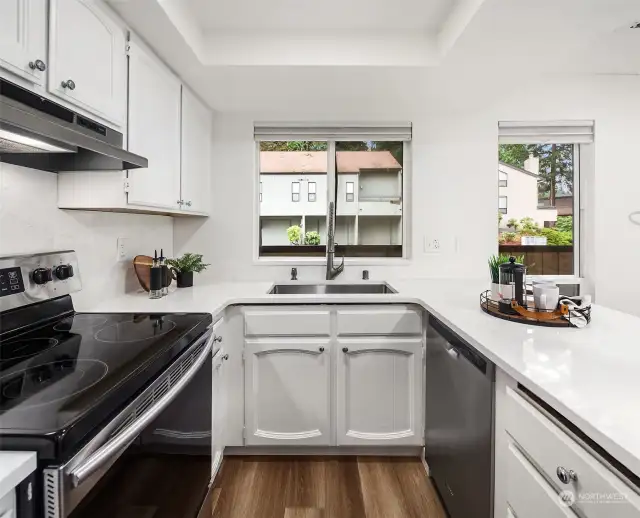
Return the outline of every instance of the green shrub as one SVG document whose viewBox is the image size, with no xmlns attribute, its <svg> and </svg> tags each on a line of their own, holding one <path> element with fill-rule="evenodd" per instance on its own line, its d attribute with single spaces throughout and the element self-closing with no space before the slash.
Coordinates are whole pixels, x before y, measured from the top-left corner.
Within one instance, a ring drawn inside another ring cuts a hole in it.
<svg viewBox="0 0 640 518">
<path fill-rule="evenodd" d="M 520 225 L 519 224 L 516 218 L 510 218 L 507 222 L 507 227 L 511 228 L 515 231 L 517 231 L 518 230 Z"/>
<path fill-rule="evenodd" d="M 504 237 L 505 242 L 515 242 L 516 240 L 517 234 L 514 232 L 506 232 L 501 235 Z"/>
<path fill-rule="evenodd" d="M 320 236 L 318 232 L 314 231 L 310 231 L 306 233 L 305 238 L 305 244 L 308 245 L 320 245 Z"/>
<path fill-rule="evenodd" d="M 572 233 L 570 232 L 558 230 L 555 228 L 543 228 L 540 232 L 541 235 L 547 237 L 547 245 L 562 246 L 567 246 L 573 244 Z"/>
<path fill-rule="evenodd" d="M 289 240 L 292 245 L 297 245 L 301 244 L 302 234 L 301 226 L 295 225 L 287 228 L 287 235 Z"/>
<path fill-rule="evenodd" d="M 560 231 L 567 232 L 573 232 L 573 216 L 558 216 L 555 228 Z"/>
<path fill-rule="evenodd" d="M 530 217 L 525 217 L 520 220 L 521 230 L 522 235 L 536 235 L 540 233 L 540 228 L 538 224 Z"/>
</svg>

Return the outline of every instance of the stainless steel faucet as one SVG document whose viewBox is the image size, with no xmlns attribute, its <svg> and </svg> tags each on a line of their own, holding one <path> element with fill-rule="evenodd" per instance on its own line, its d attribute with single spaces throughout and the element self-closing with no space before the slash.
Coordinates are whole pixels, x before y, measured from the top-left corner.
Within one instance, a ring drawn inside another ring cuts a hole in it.
<svg viewBox="0 0 640 518">
<path fill-rule="evenodd" d="M 329 206 L 328 236 L 327 247 L 326 279 L 327 280 L 334 280 L 344 269 L 344 257 L 342 257 L 342 262 L 338 267 L 334 267 L 335 247 L 335 203 L 330 201 Z"/>
</svg>

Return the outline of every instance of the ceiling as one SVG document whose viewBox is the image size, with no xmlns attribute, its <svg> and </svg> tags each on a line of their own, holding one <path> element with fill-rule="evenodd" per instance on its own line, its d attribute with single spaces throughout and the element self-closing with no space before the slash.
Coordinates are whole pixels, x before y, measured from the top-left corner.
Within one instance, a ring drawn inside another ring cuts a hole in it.
<svg viewBox="0 0 640 518">
<path fill-rule="evenodd" d="M 262 29 L 355 29 L 409 29 L 438 28 L 450 12 L 456 0 L 398 0 L 382 2 L 367 0 L 274 0 L 267 1 L 242 0 L 182 0 L 188 3 L 188 8 L 199 20 L 204 31 L 220 28 L 245 29 L 249 28 Z"/>
<path fill-rule="evenodd" d="M 425 101 L 437 106 L 471 106 L 479 99 L 487 99 L 545 74 L 589 74 L 640 75 L 640 29 L 629 29 L 632 23 L 640 20 L 640 0 L 395 0 L 270 0 L 125 0 L 108 0 L 133 29 L 210 105 L 220 111 L 293 110 L 317 111 L 320 116 L 325 108 L 340 105 L 342 110 L 402 113 L 424 108 Z"/>
</svg>

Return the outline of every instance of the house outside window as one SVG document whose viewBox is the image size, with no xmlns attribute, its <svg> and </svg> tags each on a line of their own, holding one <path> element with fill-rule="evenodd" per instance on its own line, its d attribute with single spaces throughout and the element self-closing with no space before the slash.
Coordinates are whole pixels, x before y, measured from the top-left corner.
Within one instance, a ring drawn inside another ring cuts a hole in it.
<svg viewBox="0 0 640 518">
<path fill-rule="evenodd" d="M 508 187 L 508 175 L 507 173 L 503 171 L 499 171 L 499 187 Z"/>
<path fill-rule="evenodd" d="M 354 202 L 354 189 L 355 183 L 353 182 L 346 182 L 346 201 L 349 202 Z"/>
<path fill-rule="evenodd" d="M 407 251 L 403 244 L 406 226 L 403 208 L 404 191 L 405 159 L 410 148 L 411 124 L 399 124 L 395 127 L 371 126 L 371 138 L 367 138 L 366 125 L 329 127 L 306 127 L 295 124 L 291 126 L 268 123 L 256 123 L 254 127 L 259 169 L 257 177 L 262 184 L 263 202 L 257 208 L 257 258 L 292 257 L 311 256 L 325 258 L 328 228 L 327 219 L 330 203 L 335 205 L 333 224 L 337 257 L 404 258 Z M 362 131 L 362 140 L 346 140 L 345 136 L 359 135 Z M 316 140 L 297 138 L 298 136 L 313 135 Z M 319 140 L 326 133 L 326 139 Z"/>
</svg>

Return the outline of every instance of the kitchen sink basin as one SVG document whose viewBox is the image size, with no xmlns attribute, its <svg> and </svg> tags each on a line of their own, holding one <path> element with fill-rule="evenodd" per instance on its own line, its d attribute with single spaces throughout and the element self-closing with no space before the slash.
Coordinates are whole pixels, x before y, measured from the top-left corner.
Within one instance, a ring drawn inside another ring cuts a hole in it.
<svg viewBox="0 0 640 518">
<path fill-rule="evenodd" d="M 271 294 L 285 294 L 289 295 L 298 294 L 392 294 L 398 292 L 386 283 L 360 283 L 356 284 L 275 284 L 268 293 Z"/>
</svg>

